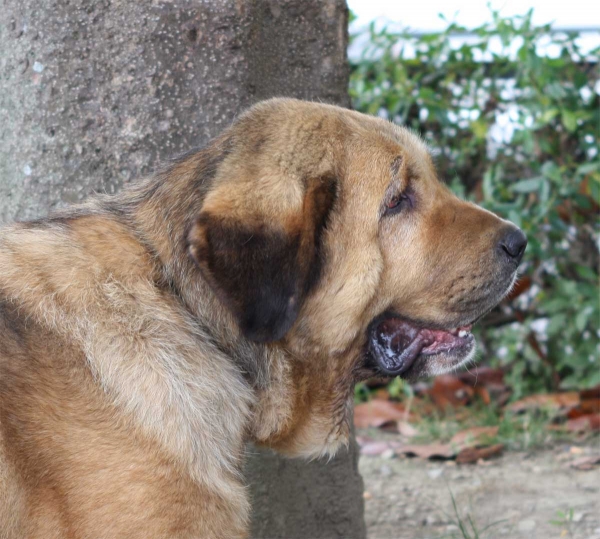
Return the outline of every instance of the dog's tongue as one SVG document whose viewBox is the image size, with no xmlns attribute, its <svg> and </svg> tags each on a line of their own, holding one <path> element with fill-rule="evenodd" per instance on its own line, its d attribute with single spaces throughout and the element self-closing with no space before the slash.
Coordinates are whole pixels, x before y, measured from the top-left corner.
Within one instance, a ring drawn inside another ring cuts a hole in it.
<svg viewBox="0 0 600 539">
<path fill-rule="evenodd" d="M 461 339 L 459 335 L 459 329 L 448 331 L 420 328 L 404 320 L 396 318 L 389 318 L 382 321 L 374 328 L 370 342 L 371 353 L 377 362 L 380 369 L 383 373 L 393 376 L 401 375 L 409 369 L 420 354 L 433 354 L 440 351 L 449 349 L 456 345 Z M 470 326 L 460 329 L 469 330 Z"/>
</svg>

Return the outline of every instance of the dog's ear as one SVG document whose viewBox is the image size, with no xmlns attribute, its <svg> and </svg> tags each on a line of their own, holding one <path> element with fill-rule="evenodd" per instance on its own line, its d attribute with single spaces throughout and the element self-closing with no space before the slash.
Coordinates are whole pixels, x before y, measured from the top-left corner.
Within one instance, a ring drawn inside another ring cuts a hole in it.
<svg viewBox="0 0 600 539">
<path fill-rule="evenodd" d="M 271 178 L 266 182 L 257 181 L 254 187 L 232 185 L 226 182 L 208 195 L 201 212 L 188 233 L 189 253 L 218 296 L 233 313 L 246 337 L 258 342 L 277 341 L 285 335 L 296 319 L 305 297 L 318 278 L 322 263 L 322 236 L 336 197 L 337 182 L 332 176 L 324 176 L 300 182 Z"/>
</svg>

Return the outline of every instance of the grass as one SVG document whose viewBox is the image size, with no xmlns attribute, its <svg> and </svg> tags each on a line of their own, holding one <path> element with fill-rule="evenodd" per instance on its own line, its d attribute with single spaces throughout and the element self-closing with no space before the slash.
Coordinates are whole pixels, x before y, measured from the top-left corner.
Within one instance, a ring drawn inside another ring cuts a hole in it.
<svg viewBox="0 0 600 539">
<path fill-rule="evenodd" d="M 575 513 L 572 507 L 564 511 L 557 511 L 557 518 L 549 522 L 551 524 L 561 528 L 561 537 L 574 537 L 574 528 L 576 523 L 574 517 Z"/>
<path fill-rule="evenodd" d="M 491 405 L 476 404 L 467 408 L 446 411 L 444 414 L 437 411 L 426 415 L 422 415 L 421 419 L 415 426 L 419 432 L 415 439 L 415 443 L 447 442 L 458 432 L 475 427 L 498 427 L 497 435 L 488 437 L 485 442 L 491 444 L 502 443 L 507 449 L 523 451 L 550 446 L 555 442 L 573 440 L 573 435 L 564 430 L 548 427 L 555 424 L 557 417 L 553 411 L 545 410 L 516 414 Z"/>
<path fill-rule="evenodd" d="M 458 530 L 442 536 L 438 539 L 490 539 L 495 536 L 491 534 L 491 530 L 497 526 L 508 521 L 508 519 L 499 520 L 482 527 L 472 513 L 472 508 L 469 512 L 461 513 L 453 493 L 448 486 L 452 504 L 452 513 L 449 514 L 443 511 L 448 518 L 450 522 L 456 526 Z M 549 522 L 560 529 L 560 538 L 573 538 L 576 525 L 574 508 L 570 507 L 566 511 L 556 511 L 556 519 Z"/>
<path fill-rule="evenodd" d="M 455 408 L 450 407 L 443 411 L 435 407 L 428 397 L 415 396 L 410 385 L 396 378 L 386 388 L 388 394 L 393 400 L 402 402 L 415 419 L 410 424 L 417 429 L 418 434 L 413 441 L 420 444 L 449 442 L 455 434 L 473 427 L 498 427 L 497 434 L 481 440 L 487 444 L 502 443 L 507 450 L 526 451 L 548 447 L 558 442 L 582 442 L 581 436 L 570 432 L 561 426 L 567 420 L 563 412 L 559 412 L 555 409 L 539 409 L 516 413 L 492 403 L 486 404 L 477 398 L 468 405 Z M 374 394 L 365 384 L 357 384 L 355 391 L 355 402 L 365 402 L 373 398 Z M 597 435 L 591 432 L 588 437 Z"/>
<path fill-rule="evenodd" d="M 450 520 L 458 529 L 459 535 L 453 532 L 449 535 L 442 536 L 440 539 L 486 539 L 488 531 L 506 521 L 505 519 L 494 522 L 483 527 L 480 527 L 471 513 L 462 514 L 459 510 L 454 496 L 451 490 L 449 489 L 452 502 L 452 507 L 453 513 L 450 515 L 446 514 Z"/>
<path fill-rule="evenodd" d="M 439 539 L 490 539 L 497 536 L 491 532 L 494 528 L 501 524 L 508 522 L 508 519 L 502 519 L 483 526 L 478 523 L 478 519 L 474 516 L 472 507 L 467 511 L 461 512 L 452 490 L 447 485 L 451 500 L 451 513 L 441 510 L 447 518 L 449 522 L 455 526 L 457 530 L 449 532 L 439 537 Z M 573 538 L 575 529 L 577 525 L 574 508 L 570 507 L 566 511 L 556 511 L 556 519 L 550 521 L 550 524 L 560 528 L 560 538 Z"/>
</svg>

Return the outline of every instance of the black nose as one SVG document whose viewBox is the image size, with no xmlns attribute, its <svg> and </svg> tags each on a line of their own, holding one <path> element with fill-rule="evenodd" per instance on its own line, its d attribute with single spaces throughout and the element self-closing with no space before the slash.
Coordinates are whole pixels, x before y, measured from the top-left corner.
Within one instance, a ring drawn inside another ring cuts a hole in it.
<svg viewBox="0 0 600 539">
<path fill-rule="evenodd" d="M 524 253 L 527 243 L 527 239 L 523 232 L 520 229 L 516 228 L 510 231 L 501 239 L 500 244 L 501 249 L 508 255 L 510 259 L 518 265 L 520 262 Z"/>
</svg>

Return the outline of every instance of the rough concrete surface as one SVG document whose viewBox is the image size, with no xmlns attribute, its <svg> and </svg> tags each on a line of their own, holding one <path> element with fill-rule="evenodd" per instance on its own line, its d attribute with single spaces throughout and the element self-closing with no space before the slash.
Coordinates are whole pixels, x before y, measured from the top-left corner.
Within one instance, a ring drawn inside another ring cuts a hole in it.
<svg viewBox="0 0 600 539">
<path fill-rule="evenodd" d="M 158 161 L 204 144 L 228 125 L 234 116 L 253 102 L 273 96 L 289 96 L 347 104 L 346 28 L 347 12 L 344 0 L 189 0 L 141 2 L 130 0 L 5 0 L 0 18 L 0 222 L 40 215 L 57 206 L 79 201 L 95 191 L 116 192 L 122 185 L 152 171 Z"/>
<path fill-rule="evenodd" d="M 0 223 L 45 215 L 52 209 L 79 201 L 96 192 L 116 193 L 123 185 L 151 172 L 161 161 L 204 144 L 228 125 L 239 112 L 258 100 L 274 96 L 289 96 L 347 105 L 347 8 L 344 0 L 151 0 L 4 0 L 0 14 Z M 329 463 L 302 463 L 259 454 L 249 459 L 248 467 L 255 510 L 254 536 L 263 538 L 364 537 L 362 482 L 356 468 L 355 446 Z"/>
<path fill-rule="evenodd" d="M 336 538 L 351 539 L 366 538 L 363 516 L 363 502 L 362 479 L 358 472 L 357 463 L 358 455 L 357 448 L 353 444 L 351 451 L 329 461 L 323 460 L 308 462 L 280 458 L 269 452 L 252 449 L 260 458 L 253 459 L 249 468 L 249 477 L 252 487 L 253 507 L 260 503 L 269 503 L 268 514 L 263 515 L 260 510 L 255 512 L 251 534 L 255 538 L 322 539 Z"/>
</svg>

